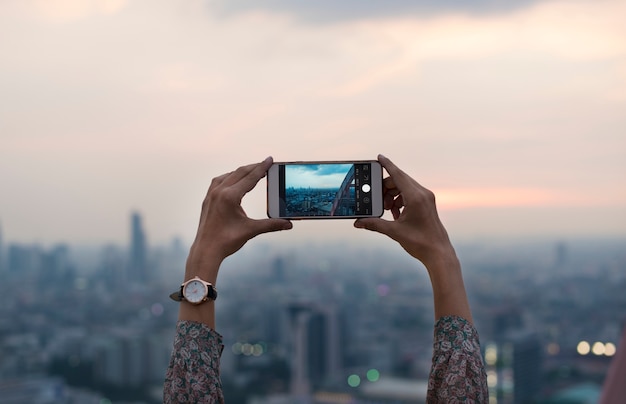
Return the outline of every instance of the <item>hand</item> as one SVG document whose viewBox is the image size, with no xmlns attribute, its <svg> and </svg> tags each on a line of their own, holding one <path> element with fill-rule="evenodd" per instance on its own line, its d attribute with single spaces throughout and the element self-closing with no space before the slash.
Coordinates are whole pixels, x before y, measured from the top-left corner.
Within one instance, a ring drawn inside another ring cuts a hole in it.
<svg viewBox="0 0 626 404">
<path fill-rule="evenodd" d="M 272 163 L 272 158 L 268 157 L 263 162 L 240 167 L 236 170 L 222 175 L 213 179 L 202 205 L 199 227 L 187 261 L 187 268 L 186 279 L 197 275 L 210 282 L 216 282 L 218 266 L 225 258 L 239 250 L 248 240 L 262 233 L 289 229 L 293 227 L 290 221 L 282 219 L 252 219 L 247 216 L 241 205 L 242 199 L 266 174 Z"/>
<path fill-rule="evenodd" d="M 422 262 L 427 268 L 433 289 L 435 319 L 450 315 L 460 316 L 471 322 L 473 321 L 462 277 L 460 264 L 444 227 L 437 213 L 434 194 L 422 186 L 401 170 L 385 157 L 379 154 L 379 161 L 391 176 L 384 179 L 384 208 L 391 211 L 394 220 L 390 221 L 379 218 L 358 219 L 355 223 L 356 228 L 364 228 L 385 234 L 398 242 L 408 253 Z"/>
<path fill-rule="evenodd" d="M 411 255 L 421 261 L 428 267 L 431 261 L 435 260 L 449 253 L 452 248 L 448 235 L 439 218 L 436 207 L 434 194 L 429 190 L 425 188 L 400 169 L 386 157 L 379 155 L 378 160 L 390 175 L 383 182 L 384 209 L 391 211 L 394 220 L 390 221 L 379 218 L 371 218 L 359 219 L 355 221 L 355 227 L 363 228 L 385 234 L 396 241 Z"/>
</svg>

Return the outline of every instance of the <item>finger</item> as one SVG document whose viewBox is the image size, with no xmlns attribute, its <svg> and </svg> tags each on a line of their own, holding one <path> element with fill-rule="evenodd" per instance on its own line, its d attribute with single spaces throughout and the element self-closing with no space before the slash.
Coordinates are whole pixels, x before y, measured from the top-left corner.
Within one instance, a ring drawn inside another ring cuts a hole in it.
<svg viewBox="0 0 626 404">
<path fill-rule="evenodd" d="M 399 231 L 398 224 L 394 222 L 379 218 L 363 218 L 361 219 L 357 219 L 354 224 L 355 227 L 365 229 L 383 234 L 387 236 L 395 241 L 400 243 Z"/>
<path fill-rule="evenodd" d="M 292 229 L 293 225 L 291 221 L 284 219 L 267 218 L 269 219 L 252 219 L 252 237 L 261 234 L 271 232 Z"/>
<path fill-rule="evenodd" d="M 386 192 L 390 190 L 398 189 L 397 188 L 392 177 L 386 177 L 383 181 L 383 187 L 385 191 Z"/>
<path fill-rule="evenodd" d="M 392 229 L 393 222 L 384 219 L 378 218 L 363 218 L 357 219 L 354 223 L 355 228 L 361 228 L 387 235 L 391 234 L 393 227 Z"/>
<path fill-rule="evenodd" d="M 263 163 L 253 163 L 247 165 L 241 166 L 234 171 L 230 173 L 230 175 L 224 180 L 223 185 L 228 187 L 238 183 L 240 180 L 250 174 L 258 165 Z"/>
<path fill-rule="evenodd" d="M 378 159 L 381 164 L 387 171 L 390 175 L 392 179 L 392 183 L 396 186 L 394 187 L 402 191 L 408 189 L 414 181 L 411 177 L 399 168 L 389 159 L 381 154 L 378 157 Z"/>
<path fill-rule="evenodd" d="M 232 184 L 232 187 L 235 191 L 240 199 L 247 193 L 253 189 L 256 185 L 266 174 L 273 162 L 273 158 L 269 157 L 262 162 L 247 166 L 242 169 L 237 182 Z"/>
<path fill-rule="evenodd" d="M 217 177 L 213 178 L 209 187 L 209 191 L 217 187 L 224 182 L 227 177 L 233 174 L 233 172 L 228 172 Z"/>
<path fill-rule="evenodd" d="M 393 205 L 397 194 L 395 195 L 392 193 L 386 193 L 384 196 L 383 201 L 383 205 L 385 210 L 390 210 Z"/>
</svg>

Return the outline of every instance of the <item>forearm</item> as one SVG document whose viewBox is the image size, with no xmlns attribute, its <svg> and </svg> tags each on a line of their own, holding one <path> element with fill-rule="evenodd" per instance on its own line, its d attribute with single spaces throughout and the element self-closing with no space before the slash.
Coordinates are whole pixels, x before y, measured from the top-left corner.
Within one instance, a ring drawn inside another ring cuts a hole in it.
<svg viewBox="0 0 626 404">
<path fill-rule="evenodd" d="M 469 322 L 473 323 L 471 312 L 464 284 L 460 263 L 452 246 L 448 245 L 438 250 L 425 264 L 431 280 L 433 289 L 435 320 L 445 316 L 456 316 L 464 318 Z"/>
</svg>

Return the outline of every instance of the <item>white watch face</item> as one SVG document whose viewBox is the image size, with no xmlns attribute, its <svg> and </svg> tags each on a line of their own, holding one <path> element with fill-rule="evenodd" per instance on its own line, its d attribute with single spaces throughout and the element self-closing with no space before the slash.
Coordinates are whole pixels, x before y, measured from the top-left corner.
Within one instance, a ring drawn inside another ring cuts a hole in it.
<svg viewBox="0 0 626 404">
<path fill-rule="evenodd" d="M 201 282 L 197 280 L 193 280 L 186 285 L 183 292 L 185 299 L 191 303 L 198 303 L 202 302 L 206 295 L 207 291 L 205 285 Z"/>
</svg>

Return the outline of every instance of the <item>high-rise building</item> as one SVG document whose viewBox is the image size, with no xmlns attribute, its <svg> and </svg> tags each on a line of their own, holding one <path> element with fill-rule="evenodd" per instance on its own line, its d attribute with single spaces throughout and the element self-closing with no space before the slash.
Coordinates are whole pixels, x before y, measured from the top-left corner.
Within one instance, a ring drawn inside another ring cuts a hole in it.
<svg viewBox="0 0 626 404">
<path fill-rule="evenodd" d="M 502 308 L 494 315 L 493 324 L 494 328 L 493 335 L 494 340 L 487 343 L 485 351 L 485 360 L 488 379 L 487 379 L 491 397 L 500 404 L 524 404 L 534 402 L 541 390 L 541 381 L 543 362 L 541 341 L 536 333 L 524 325 L 522 310 L 518 307 L 511 306 Z"/>
<path fill-rule="evenodd" d="M 513 377 L 513 388 L 514 404 L 534 403 L 541 390 L 542 370 L 542 348 L 539 338 L 533 332 L 521 332 L 511 336 L 513 347 L 512 359 Z"/>
<path fill-rule="evenodd" d="M 5 267 L 4 264 L 5 259 L 3 239 L 2 226 L 0 222 L 0 273 L 4 272 Z"/>
<path fill-rule="evenodd" d="M 10 244 L 8 250 L 8 271 L 14 273 L 36 275 L 41 267 L 41 251 L 36 247 L 17 244 Z"/>
<path fill-rule="evenodd" d="M 131 215 L 131 234 L 130 257 L 128 276 L 128 281 L 139 281 L 146 280 L 148 276 L 147 265 L 147 245 L 145 233 L 143 227 L 141 215 L 137 212 L 133 212 Z"/>
<path fill-rule="evenodd" d="M 338 312 L 333 305 L 301 303 L 294 303 L 288 307 L 294 338 L 294 352 L 292 356 L 292 394 L 297 397 L 305 396 L 328 381 L 337 377 L 341 369 L 341 343 Z"/>
</svg>

